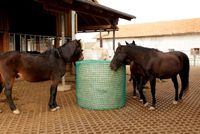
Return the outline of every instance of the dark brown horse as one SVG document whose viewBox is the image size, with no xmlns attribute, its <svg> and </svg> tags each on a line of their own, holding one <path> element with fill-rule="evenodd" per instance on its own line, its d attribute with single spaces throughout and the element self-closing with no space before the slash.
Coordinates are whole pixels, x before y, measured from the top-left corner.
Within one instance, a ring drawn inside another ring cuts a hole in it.
<svg viewBox="0 0 200 134">
<path fill-rule="evenodd" d="M 48 104 L 51 111 L 55 111 L 59 109 L 60 108 L 57 104 L 56 100 L 57 88 L 59 81 L 60 83 L 61 77 L 65 75 L 66 69 L 66 64 L 69 63 L 74 62 L 78 60 L 83 59 L 82 50 L 80 40 L 74 40 L 67 43 L 66 43 L 60 47 L 56 48 L 50 49 L 40 54 L 33 54 L 14 51 L 4 53 L 0 55 L 0 91 L 1 93 L 3 89 L 5 86 L 5 94 L 10 108 L 15 114 L 19 114 L 20 112 L 16 107 L 13 101 L 12 96 L 12 89 L 14 81 L 16 77 L 20 77 L 25 80 L 31 82 L 38 82 L 42 81 L 51 80 L 52 82 L 50 89 L 50 95 L 49 104 Z"/>
<path fill-rule="evenodd" d="M 178 99 L 180 99 L 181 100 L 183 95 L 188 88 L 189 82 L 189 59 L 187 55 L 179 51 L 171 52 L 164 53 L 164 52 L 158 50 L 135 45 L 128 45 L 124 46 L 118 46 L 118 47 L 112 60 L 110 64 L 111 69 L 116 70 L 125 62 L 128 60 L 126 59 L 132 60 L 136 63 L 140 65 L 147 75 L 149 77 L 151 89 L 152 99 L 152 107 L 149 109 L 155 109 L 156 101 L 155 94 L 156 78 L 164 79 L 168 79 L 171 78 L 174 84 L 175 90 L 175 102 L 177 103 Z M 179 96 L 178 93 L 178 86 L 177 75 L 179 75 L 181 80 L 181 84 L 182 86 Z"/>
</svg>

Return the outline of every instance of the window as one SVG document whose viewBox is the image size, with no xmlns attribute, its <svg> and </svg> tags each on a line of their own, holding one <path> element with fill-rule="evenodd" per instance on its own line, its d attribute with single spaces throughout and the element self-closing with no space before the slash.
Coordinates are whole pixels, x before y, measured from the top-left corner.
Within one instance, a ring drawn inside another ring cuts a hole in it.
<svg viewBox="0 0 200 134">
<path fill-rule="evenodd" d="M 192 48 L 191 51 L 191 55 L 199 55 L 200 53 L 200 48 Z"/>
</svg>

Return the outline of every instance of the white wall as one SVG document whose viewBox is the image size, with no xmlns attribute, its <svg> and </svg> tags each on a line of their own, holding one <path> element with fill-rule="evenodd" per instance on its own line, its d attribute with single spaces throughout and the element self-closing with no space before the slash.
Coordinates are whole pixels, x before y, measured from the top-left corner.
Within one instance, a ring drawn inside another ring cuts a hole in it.
<svg viewBox="0 0 200 134">
<path fill-rule="evenodd" d="M 119 41 L 122 45 L 125 44 L 125 40 L 126 41 L 131 43 L 134 39 L 136 43 L 136 44 L 142 46 L 151 48 L 155 48 L 168 53 L 169 49 L 173 49 L 179 51 L 181 51 L 187 54 L 192 61 L 194 57 L 191 55 L 190 54 L 191 49 L 194 48 L 200 48 L 200 34 L 186 34 L 184 35 L 177 35 L 169 36 L 153 37 L 135 38 L 126 38 L 116 39 L 116 49 Z M 111 39 L 103 39 L 103 44 L 104 48 L 108 49 L 108 50 L 112 51 L 113 40 Z M 200 60 L 200 56 L 196 56 L 197 60 Z M 99 43 L 99 40 L 98 41 Z"/>
</svg>

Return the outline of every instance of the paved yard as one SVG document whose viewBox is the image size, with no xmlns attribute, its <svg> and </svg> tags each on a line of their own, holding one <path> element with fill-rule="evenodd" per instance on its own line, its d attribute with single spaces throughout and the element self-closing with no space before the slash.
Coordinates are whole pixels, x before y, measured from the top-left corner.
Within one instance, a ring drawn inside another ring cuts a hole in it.
<svg viewBox="0 0 200 134">
<path fill-rule="evenodd" d="M 172 83 L 169 79 L 162 82 L 157 82 L 156 90 L 157 104 L 157 109 L 154 111 L 149 111 L 148 108 L 143 107 L 142 103 L 137 99 L 132 99 L 132 89 L 131 84 L 127 82 L 126 106 L 120 109 L 100 111 L 96 110 L 89 110 L 80 108 L 76 103 L 75 88 L 74 90 L 58 92 L 57 99 L 58 103 L 61 107 L 60 111 L 54 112 L 48 111 L 48 104 L 50 81 L 38 83 L 31 83 L 23 81 L 16 81 L 14 87 L 13 94 L 14 100 L 17 106 L 21 111 L 21 115 L 16 115 L 12 114 L 6 103 L 4 94 L 0 94 L 0 107 L 3 111 L 0 115 L 0 134 L 40 134 L 72 134 L 70 133 L 79 134 L 107 133 L 120 134 L 134 134 L 132 133 L 141 134 L 173 134 L 200 134 L 200 68 L 196 68 L 192 67 L 190 73 L 190 86 L 189 91 L 184 98 L 183 102 L 176 105 L 171 104 L 174 98 L 174 91 Z M 147 101 L 151 102 L 151 97 L 149 89 L 146 90 Z"/>
</svg>

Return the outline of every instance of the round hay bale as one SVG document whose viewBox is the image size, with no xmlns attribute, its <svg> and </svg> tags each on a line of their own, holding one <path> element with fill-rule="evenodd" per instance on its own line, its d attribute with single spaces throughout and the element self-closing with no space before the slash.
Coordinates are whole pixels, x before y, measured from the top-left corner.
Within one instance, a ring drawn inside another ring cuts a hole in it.
<svg viewBox="0 0 200 134">
<path fill-rule="evenodd" d="M 125 64 L 116 71 L 111 70 L 110 67 L 110 61 L 100 60 L 82 60 L 84 61 L 80 61 L 76 62 L 76 96 L 78 105 L 83 108 L 99 110 L 107 110 L 112 109 L 119 108 L 124 106 L 126 101 L 126 71 Z"/>
</svg>

